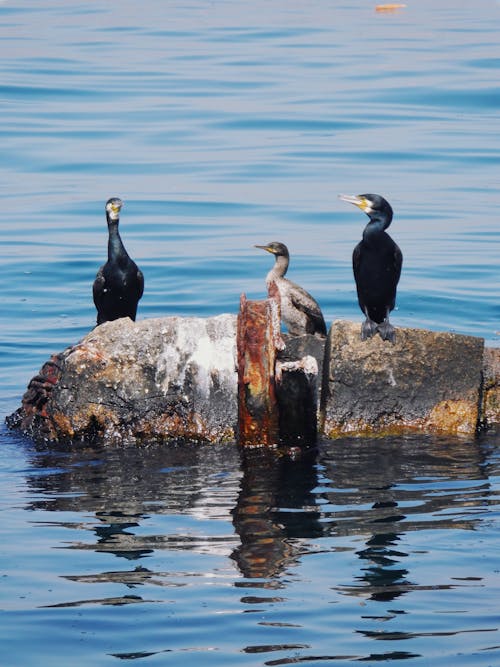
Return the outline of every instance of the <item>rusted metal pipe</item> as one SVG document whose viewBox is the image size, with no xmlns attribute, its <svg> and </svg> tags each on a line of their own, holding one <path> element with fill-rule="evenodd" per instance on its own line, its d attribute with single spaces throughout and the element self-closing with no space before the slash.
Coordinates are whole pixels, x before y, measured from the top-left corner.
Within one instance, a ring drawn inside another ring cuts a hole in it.
<svg viewBox="0 0 500 667">
<path fill-rule="evenodd" d="M 239 442 L 242 446 L 249 447 L 263 446 L 274 447 L 279 444 L 279 414 L 276 395 L 275 372 L 276 348 L 280 346 L 280 325 L 279 306 L 276 300 L 270 299 L 261 301 L 247 300 L 244 293 L 241 297 L 237 326 L 238 382 L 238 420 Z"/>
</svg>

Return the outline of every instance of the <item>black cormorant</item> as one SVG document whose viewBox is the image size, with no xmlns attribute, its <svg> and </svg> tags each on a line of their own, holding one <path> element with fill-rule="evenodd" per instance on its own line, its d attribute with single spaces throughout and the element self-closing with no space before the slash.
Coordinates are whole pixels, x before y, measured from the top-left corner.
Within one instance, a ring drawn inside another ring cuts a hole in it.
<svg viewBox="0 0 500 667">
<path fill-rule="evenodd" d="M 400 248 L 385 231 L 392 222 L 393 211 L 389 203 L 380 195 L 372 194 L 363 194 L 358 196 L 340 195 L 341 199 L 357 206 L 369 216 L 369 221 L 364 230 L 362 239 L 356 246 L 353 252 L 353 270 L 356 283 L 359 306 L 366 317 L 361 329 L 361 337 L 364 341 L 378 332 L 383 339 L 395 343 L 395 331 L 389 320 L 389 313 L 395 308 L 396 291 L 402 268 L 402 254 Z"/>
<path fill-rule="evenodd" d="M 105 207 L 109 235 L 108 244 L 108 260 L 98 271 L 93 286 L 93 297 L 97 312 L 97 325 L 126 316 L 135 321 L 138 302 L 143 294 L 144 286 L 144 278 L 142 273 L 125 249 L 118 230 L 120 210 L 123 204 L 119 198 L 113 197 L 108 200 Z"/>
<path fill-rule="evenodd" d="M 307 333 L 326 336 L 326 325 L 320 307 L 313 297 L 301 287 L 285 277 L 289 264 L 289 253 L 287 247 L 281 242 L 272 242 L 265 245 L 256 245 L 255 247 L 263 249 L 275 256 L 275 262 L 273 267 L 266 276 L 266 283 L 268 290 L 273 282 L 276 286 L 280 295 L 281 309 L 281 318 L 286 326 L 290 335 L 299 336 Z"/>
</svg>

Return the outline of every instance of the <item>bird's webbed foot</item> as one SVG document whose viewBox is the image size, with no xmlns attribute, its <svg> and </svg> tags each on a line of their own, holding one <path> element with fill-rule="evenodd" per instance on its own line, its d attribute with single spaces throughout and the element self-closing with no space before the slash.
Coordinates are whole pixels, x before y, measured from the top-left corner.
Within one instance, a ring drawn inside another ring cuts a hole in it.
<svg viewBox="0 0 500 667">
<path fill-rule="evenodd" d="M 389 321 L 389 319 L 385 319 L 381 324 L 377 325 L 377 329 L 382 339 L 390 342 L 394 344 L 396 340 L 395 328 L 393 326 Z"/>
<path fill-rule="evenodd" d="M 377 327 L 378 327 L 377 323 L 371 320 L 368 316 L 361 326 L 361 340 L 364 341 L 374 336 L 377 331 Z"/>
</svg>

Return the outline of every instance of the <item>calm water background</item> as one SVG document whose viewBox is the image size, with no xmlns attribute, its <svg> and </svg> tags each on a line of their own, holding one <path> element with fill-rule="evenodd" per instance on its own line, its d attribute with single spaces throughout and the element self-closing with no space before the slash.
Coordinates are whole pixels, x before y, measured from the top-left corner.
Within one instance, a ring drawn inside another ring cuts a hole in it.
<svg viewBox="0 0 500 667">
<path fill-rule="evenodd" d="M 114 194 L 125 199 L 121 227 L 126 246 L 146 274 L 146 291 L 139 308 L 139 318 L 176 314 L 205 316 L 237 311 L 240 293 L 261 299 L 270 259 L 252 245 L 278 239 L 288 244 L 292 255 L 291 275 L 319 300 L 327 319 L 360 319 L 349 259 L 367 218 L 336 198 L 338 193 L 379 192 L 387 197 L 396 211 L 391 232 L 405 256 L 394 323 L 483 336 L 490 347 L 500 344 L 499 217 L 500 99 L 500 2 L 420 1 L 394 13 L 376 13 L 373 2 L 217 1 L 30 2 L 15 0 L 0 3 L 1 418 L 16 409 L 27 383 L 49 355 L 79 340 L 95 323 L 90 284 L 106 253 L 105 200 Z M 474 439 L 414 438 L 326 442 L 307 461 L 270 460 L 261 452 L 246 461 L 235 447 L 43 451 L 2 427 L 0 431 L 0 626 L 2 665 L 111 665 L 136 660 L 141 665 L 255 665 L 379 663 L 485 666 L 500 664 L 499 436 L 493 433 Z"/>
</svg>

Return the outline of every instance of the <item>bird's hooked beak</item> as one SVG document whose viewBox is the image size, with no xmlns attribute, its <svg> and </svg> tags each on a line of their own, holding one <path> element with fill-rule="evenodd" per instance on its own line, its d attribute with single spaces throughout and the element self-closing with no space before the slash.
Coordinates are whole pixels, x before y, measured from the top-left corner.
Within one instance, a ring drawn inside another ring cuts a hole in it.
<svg viewBox="0 0 500 667">
<path fill-rule="evenodd" d="M 356 195 L 348 195 L 340 194 L 339 199 L 355 205 L 359 208 L 366 213 L 369 213 L 372 209 L 371 202 L 364 197 Z"/>
<path fill-rule="evenodd" d="M 275 253 L 274 249 L 267 245 L 254 245 L 255 249 L 256 248 L 262 249 L 272 254 L 276 254 Z"/>
</svg>

